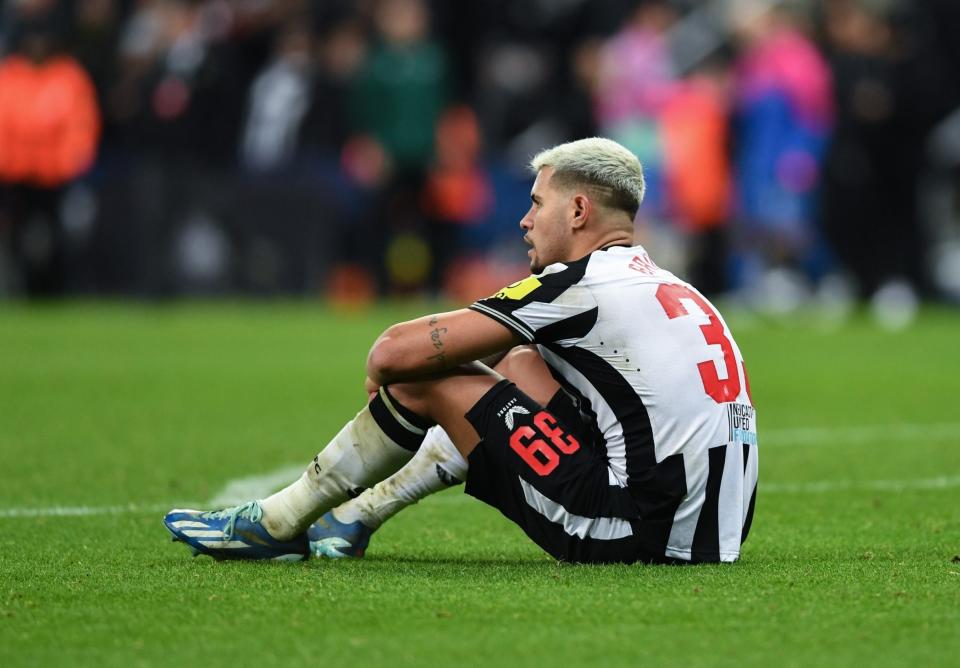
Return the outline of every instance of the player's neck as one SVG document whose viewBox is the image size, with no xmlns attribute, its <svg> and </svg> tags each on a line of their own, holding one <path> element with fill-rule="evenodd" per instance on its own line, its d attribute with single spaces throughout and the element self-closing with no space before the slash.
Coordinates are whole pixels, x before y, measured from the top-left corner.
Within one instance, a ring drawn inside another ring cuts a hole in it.
<svg viewBox="0 0 960 668">
<path fill-rule="evenodd" d="M 574 244 L 571 255 L 571 259 L 578 259 L 598 250 L 611 247 L 620 246 L 629 247 L 635 244 L 633 230 L 617 229 L 607 231 L 589 240 L 585 239 L 580 243 Z"/>
</svg>

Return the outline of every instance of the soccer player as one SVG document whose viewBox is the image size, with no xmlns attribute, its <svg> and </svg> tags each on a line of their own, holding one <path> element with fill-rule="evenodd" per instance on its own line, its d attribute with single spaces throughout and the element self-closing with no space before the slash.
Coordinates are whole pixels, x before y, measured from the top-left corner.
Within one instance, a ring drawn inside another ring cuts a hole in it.
<svg viewBox="0 0 960 668">
<path fill-rule="evenodd" d="M 562 144 L 537 155 L 530 164 L 536 175 L 531 194 L 532 205 L 521 221 L 533 275 L 465 308 L 394 325 L 376 340 L 367 359 L 367 388 L 375 395 L 314 459 L 299 480 L 267 498 L 220 511 L 172 510 L 164 519 L 172 534 L 195 551 L 219 558 L 304 559 L 309 553 L 308 527 L 328 511 L 400 470 L 421 446 L 430 427 L 440 425 L 459 454 L 468 494 L 496 507 L 555 559 L 577 562 L 727 562 L 737 560 L 752 519 L 757 477 L 756 419 L 741 353 L 716 309 L 690 285 L 657 266 L 634 240 L 634 221 L 645 187 L 637 157 L 613 141 L 595 138 Z M 479 361 L 504 354 L 496 371 Z M 458 460 L 451 451 L 439 459 Z"/>
</svg>

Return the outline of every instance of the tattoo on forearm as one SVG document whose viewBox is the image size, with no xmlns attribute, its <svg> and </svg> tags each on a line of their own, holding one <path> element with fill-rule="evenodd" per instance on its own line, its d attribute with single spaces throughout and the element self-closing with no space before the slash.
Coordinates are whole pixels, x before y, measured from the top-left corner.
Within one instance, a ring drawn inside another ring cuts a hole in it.
<svg viewBox="0 0 960 668">
<path fill-rule="evenodd" d="M 437 317 L 432 317 L 427 324 L 432 328 L 430 334 L 431 341 L 435 354 L 428 356 L 427 360 L 436 362 L 442 366 L 446 360 L 446 355 L 442 339 L 442 335 L 449 331 L 444 327 L 437 327 L 438 321 Z"/>
</svg>

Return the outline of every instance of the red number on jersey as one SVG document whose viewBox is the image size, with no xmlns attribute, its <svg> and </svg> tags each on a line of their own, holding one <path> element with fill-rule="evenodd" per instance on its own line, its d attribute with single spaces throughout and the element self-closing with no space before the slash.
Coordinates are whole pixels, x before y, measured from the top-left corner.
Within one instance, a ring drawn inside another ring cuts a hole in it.
<svg viewBox="0 0 960 668">
<path fill-rule="evenodd" d="M 741 391 L 741 384 L 733 348 L 730 341 L 724 333 L 723 324 L 707 301 L 697 293 L 682 285 L 676 284 L 662 284 L 657 288 L 656 297 L 670 320 L 690 314 L 680 299 L 688 299 L 696 303 L 709 318 L 709 324 L 699 326 L 708 345 L 720 345 L 727 378 L 720 379 L 715 364 L 709 360 L 697 364 L 706 393 L 718 403 L 734 402 Z"/>
</svg>

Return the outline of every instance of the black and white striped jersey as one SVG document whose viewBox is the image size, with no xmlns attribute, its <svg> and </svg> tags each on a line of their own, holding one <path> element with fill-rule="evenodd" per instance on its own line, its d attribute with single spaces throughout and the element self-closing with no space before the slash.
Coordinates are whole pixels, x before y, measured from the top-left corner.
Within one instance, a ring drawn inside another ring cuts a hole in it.
<svg viewBox="0 0 960 668">
<path fill-rule="evenodd" d="M 582 409 L 594 422 L 597 445 L 605 449 L 610 484 L 626 488 L 637 503 L 640 518 L 663 528 L 657 542 L 667 557 L 695 561 L 736 561 L 752 520 L 758 471 L 756 416 L 740 351 L 718 311 L 694 287 L 655 265 L 641 246 L 601 249 L 577 261 L 556 264 L 471 305 L 472 309 L 499 321 L 524 339 L 536 345 L 558 380 L 580 400 Z"/>
</svg>

